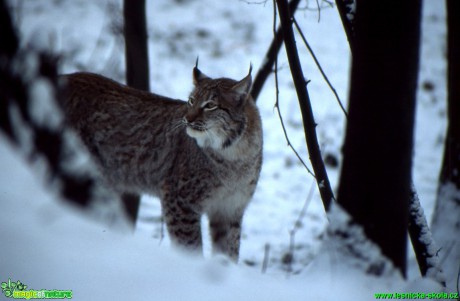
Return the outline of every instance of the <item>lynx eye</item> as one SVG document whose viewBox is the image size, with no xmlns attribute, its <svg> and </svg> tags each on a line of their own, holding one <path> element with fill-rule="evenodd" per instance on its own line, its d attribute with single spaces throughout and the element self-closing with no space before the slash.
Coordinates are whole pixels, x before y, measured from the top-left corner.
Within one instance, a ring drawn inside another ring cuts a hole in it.
<svg viewBox="0 0 460 301">
<path fill-rule="evenodd" d="M 194 97 L 192 96 L 190 96 L 188 100 L 188 104 L 191 106 L 193 106 L 194 101 Z"/>
<path fill-rule="evenodd" d="M 212 111 L 218 108 L 217 104 L 216 104 L 213 102 L 209 102 L 205 104 L 203 108 L 204 108 L 205 111 Z"/>
</svg>

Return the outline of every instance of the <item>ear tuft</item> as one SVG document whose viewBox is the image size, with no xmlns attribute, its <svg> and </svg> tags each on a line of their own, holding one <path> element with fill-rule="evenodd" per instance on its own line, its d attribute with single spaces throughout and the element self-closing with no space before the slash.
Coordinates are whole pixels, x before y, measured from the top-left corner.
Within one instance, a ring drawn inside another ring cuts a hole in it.
<svg viewBox="0 0 460 301">
<path fill-rule="evenodd" d="M 197 57 L 196 62 L 196 64 L 194 68 L 193 69 L 193 81 L 194 85 L 196 85 L 201 81 L 204 79 L 210 78 L 207 76 L 198 69 L 198 65 L 199 57 Z"/>
<path fill-rule="evenodd" d="M 252 70 L 252 64 L 250 64 L 248 75 L 238 82 L 232 87 L 232 90 L 241 95 L 249 95 L 249 93 L 252 83 L 252 78 L 251 74 Z"/>
</svg>

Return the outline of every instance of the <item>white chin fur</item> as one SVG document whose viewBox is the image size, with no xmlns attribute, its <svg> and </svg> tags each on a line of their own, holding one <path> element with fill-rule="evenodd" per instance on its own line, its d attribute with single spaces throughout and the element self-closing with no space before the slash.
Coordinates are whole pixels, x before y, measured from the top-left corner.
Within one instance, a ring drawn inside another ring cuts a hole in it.
<svg viewBox="0 0 460 301">
<path fill-rule="evenodd" d="M 187 127 L 186 130 L 187 135 L 195 139 L 198 145 L 203 148 L 206 147 L 210 147 L 217 150 L 217 149 L 221 149 L 224 141 L 223 140 L 213 129 L 210 129 L 206 131 L 199 131 L 192 129 L 194 128 Z"/>
</svg>

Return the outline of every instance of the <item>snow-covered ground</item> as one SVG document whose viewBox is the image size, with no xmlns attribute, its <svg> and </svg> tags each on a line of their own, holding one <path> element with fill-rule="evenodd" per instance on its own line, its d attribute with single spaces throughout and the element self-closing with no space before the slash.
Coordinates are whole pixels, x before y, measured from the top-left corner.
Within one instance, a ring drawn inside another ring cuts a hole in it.
<svg viewBox="0 0 460 301">
<path fill-rule="evenodd" d="M 76 300 L 180 300 L 184 299 L 225 300 L 372 300 L 377 292 L 430 292 L 436 288 L 431 282 L 419 280 L 418 269 L 410 249 L 409 280 L 405 282 L 395 276 L 384 281 L 354 273 L 336 258 L 325 238 L 326 217 L 317 191 L 308 199 L 313 180 L 287 146 L 274 105 L 275 98 L 273 78 L 269 78 L 258 100 L 264 125 L 264 165 L 255 196 L 245 215 L 239 266 L 221 265 L 221 258 L 211 259 L 209 243 L 205 241 L 205 261 L 191 259 L 172 250 L 167 240 L 161 241 L 160 207 L 158 201 L 148 196 L 143 197 L 141 213 L 134 236 L 112 232 L 103 225 L 88 220 L 61 203 L 43 188 L 43 184 L 0 135 L 0 197 L 2 205 L 0 263 L 0 281 L 19 280 L 34 289 L 73 289 Z M 245 75 L 251 62 L 257 71 L 272 37 L 273 5 L 271 1 L 238 1 L 158 0 L 148 2 L 148 15 L 151 88 L 155 93 L 185 100 L 192 87 L 191 76 L 196 57 L 200 56 L 200 70 L 212 77 L 224 76 L 239 79 Z M 49 0 L 19 1 L 10 1 L 24 45 L 33 44 L 62 53 L 61 72 L 66 73 L 82 70 L 96 72 L 123 82 L 124 68 L 121 3 L 117 1 Z M 418 99 L 413 176 L 420 199 L 429 220 L 433 209 L 445 129 L 445 10 L 442 1 L 426 0 L 423 13 L 422 58 Z M 318 13 L 315 1 L 302 2 L 296 17 L 329 78 L 344 103 L 347 97 L 350 53 L 337 11 L 325 5 Z M 322 79 L 299 37 L 298 42 L 305 76 L 312 81 L 308 86 L 318 126 L 317 130 L 323 152 L 339 158 L 345 124 L 343 115 L 332 93 Z M 308 162 L 301 120 L 285 54 L 282 50 L 279 57 L 280 107 L 292 144 Z M 332 185 L 336 188 L 339 167 L 327 166 Z M 306 211 L 296 229 L 293 247 L 290 234 L 307 200 Z M 294 262 L 289 264 L 286 255 L 294 247 Z M 265 256 L 269 262 L 265 274 L 260 273 Z"/>
</svg>

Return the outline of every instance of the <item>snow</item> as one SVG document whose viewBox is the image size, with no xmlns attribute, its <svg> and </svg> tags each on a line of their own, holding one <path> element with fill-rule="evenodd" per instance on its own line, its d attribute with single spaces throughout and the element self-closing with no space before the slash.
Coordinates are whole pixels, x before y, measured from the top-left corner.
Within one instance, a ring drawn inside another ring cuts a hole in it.
<svg viewBox="0 0 460 301">
<path fill-rule="evenodd" d="M 329 251 L 336 249 L 334 253 L 343 264 L 362 271 L 362 274 L 369 273 L 387 278 L 398 277 L 398 272 L 394 267 L 392 263 L 382 255 L 380 248 L 367 238 L 362 227 L 352 223 L 352 220 L 348 213 L 337 203 L 333 203 L 328 214 L 330 222 L 327 233 L 331 237 L 324 243 L 330 245 Z"/>
<path fill-rule="evenodd" d="M 2 205 L 0 263 L 0 281 L 19 280 L 34 289 L 73 289 L 75 300 L 177 300 L 188 299 L 216 300 L 372 300 L 377 292 L 438 292 L 440 287 L 435 282 L 420 278 L 414 257 L 411 253 L 409 279 L 405 281 L 392 272 L 382 279 L 363 275 L 361 270 L 342 260 L 343 256 L 327 235 L 327 219 L 318 191 L 313 194 L 302 220 L 297 221 L 313 179 L 286 144 L 277 114 L 273 108 L 275 101 L 274 79 L 269 77 L 258 101 L 264 125 L 264 164 L 257 190 L 244 218 L 240 265 L 236 266 L 210 256 L 209 240 L 205 240 L 205 259 L 191 258 L 174 250 L 166 240 L 162 241 L 159 202 L 147 196 L 143 198 L 140 217 L 134 236 L 120 233 L 90 219 L 56 199 L 54 194 L 43 188 L 43 174 L 38 174 L 21 160 L 17 150 L 11 148 L 0 135 L 0 198 Z M 272 2 L 250 5 L 245 2 L 161 0 L 148 2 L 149 42 L 151 88 L 154 92 L 176 98 L 186 99 L 192 87 L 192 69 L 199 54 L 201 71 L 212 77 L 223 76 L 238 79 L 244 78 L 251 61 L 255 71 L 262 64 L 265 52 L 272 38 Z M 61 64 L 63 73 L 85 70 L 100 73 L 120 81 L 124 80 L 123 41 L 118 34 L 121 24 L 121 4 L 116 1 L 54 0 L 11 1 L 24 45 L 34 44 L 63 53 Z M 445 47 L 444 8 L 441 1 L 425 1 L 424 10 L 422 61 L 418 99 L 414 162 L 414 182 L 429 220 L 433 210 L 445 131 Z M 322 8 L 319 24 L 316 11 L 300 10 L 296 17 L 325 72 L 344 102 L 347 98 L 349 63 L 350 54 L 339 16 L 335 9 Z M 344 135 L 344 116 L 333 95 L 298 37 L 298 46 L 313 106 L 322 152 L 334 155 L 341 161 L 340 150 Z M 306 163 L 308 157 L 301 120 L 285 53 L 282 49 L 279 58 L 280 108 L 292 143 Z M 337 187 L 339 169 L 328 166 L 328 171 L 332 187 Z M 287 265 L 282 259 L 293 250 L 293 263 Z M 289 234 L 297 222 L 294 247 Z M 433 82 L 434 90 L 427 90 L 422 88 L 424 82 Z M 264 258 L 267 262 L 266 272 L 261 273 Z"/>
<path fill-rule="evenodd" d="M 328 251 L 327 246 L 302 276 L 287 277 L 283 274 L 262 275 L 259 271 L 243 265 L 237 266 L 220 257 L 204 260 L 158 246 L 158 242 L 147 237 L 122 234 L 112 231 L 105 226 L 88 218 L 64 204 L 55 200 L 53 195 L 46 191 L 30 169 L 17 155 L 12 147 L 6 144 L 2 135 L 0 146 L 1 159 L 16 167 L 0 174 L 0 178 L 3 183 L 8 180 L 11 184 L 2 187 L 2 214 L 11 218 L 0 220 L 2 232 L 2 247 L 0 259 L 1 280 L 6 282 L 8 277 L 13 281 L 19 280 L 31 289 L 49 289 L 72 290 L 74 300 L 217 300 L 303 300 L 307 297 L 313 300 L 362 300 L 372 299 L 375 292 L 407 291 L 415 285 L 411 282 L 405 283 L 396 276 L 383 279 L 369 276 L 337 263 L 335 254 Z M 413 290 L 439 291 L 435 283 L 425 280 L 419 281 Z"/>
<path fill-rule="evenodd" d="M 36 79 L 31 85 L 29 93 L 32 97 L 31 97 L 29 106 L 30 114 L 35 123 L 36 124 L 41 127 L 46 128 L 53 130 L 60 128 L 62 125 L 64 120 L 64 116 L 62 114 L 58 114 L 59 110 L 57 104 L 54 100 L 54 91 L 49 81 L 45 79 Z"/>
<path fill-rule="evenodd" d="M 454 183 L 448 182 L 440 186 L 439 196 L 438 196 L 441 201 L 437 205 L 437 215 L 433 218 L 432 227 L 433 236 L 436 242 L 441 246 L 444 246 L 439 251 L 441 259 L 446 262 L 443 266 L 444 272 L 447 277 L 448 287 L 454 287 L 457 285 L 459 268 L 456 263 L 460 262 L 460 239 L 458 233 L 460 229 L 460 206 L 457 201 L 460 200 L 460 191 Z"/>
</svg>

